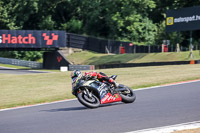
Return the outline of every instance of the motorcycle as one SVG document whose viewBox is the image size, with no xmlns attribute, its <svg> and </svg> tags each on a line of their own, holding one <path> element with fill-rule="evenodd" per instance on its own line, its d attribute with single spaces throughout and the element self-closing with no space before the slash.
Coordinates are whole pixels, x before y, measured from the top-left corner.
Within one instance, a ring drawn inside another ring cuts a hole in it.
<svg viewBox="0 0 200 133">
<path fill-rule="evenodd" d="M 120 84 L 119 84 L 117 88 L 114 88 L 114 87 L 111 83 L 105 82 L 104 83 L 99 81 L 95 79 L 88 79 L 84 77 L 77 77 L 73 79 L 72 84 L 72 94 L 75 95 L 80 103 L 89 108 L 96 108 L 100 106 L 101 104 L 105 104 L 109 103 L 118 102 L 131 103 L 135 101 L 136 97 L 136 96 L 132 89 L 124 85 Z M 110 77 L 115 80 L 117 76 L 118 75 L 114 75 Z"/>
</svg>

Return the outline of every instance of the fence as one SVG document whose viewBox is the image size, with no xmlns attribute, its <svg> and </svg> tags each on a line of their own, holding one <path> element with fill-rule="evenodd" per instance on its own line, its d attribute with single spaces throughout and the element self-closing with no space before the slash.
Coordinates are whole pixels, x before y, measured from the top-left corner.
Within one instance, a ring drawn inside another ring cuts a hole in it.
<svg viewBox="0 0 200 133">
<path fill-rule="evenodd" d="M 19 66 L 30 67 L 30 68 L 39 69 L 43 68 L 43 64 L 41 63 L 40 63 L 33 61 L 27 61 L 15 59 L 4 58 L 0 57 L 0 63 L 5 64 L 7 64 Z"/>
<path fill-rule="evenodd" d="M 92 37 L 85 36 L 69 33 L 67 33 L 67 47 L 77 48 L 89 50 L 100 53 L 112 53 L 119 54 L 120 52 L 120 46 L 124 48 L 126 53 L 147 53 L 160 52 L 162 51 L 162 47 L 160 46 L 144 46 L 134 45 L 130 46 L 130 43 L 132 42 L 124 42 L 120 41 L 108 40 Z"/>
</svg>

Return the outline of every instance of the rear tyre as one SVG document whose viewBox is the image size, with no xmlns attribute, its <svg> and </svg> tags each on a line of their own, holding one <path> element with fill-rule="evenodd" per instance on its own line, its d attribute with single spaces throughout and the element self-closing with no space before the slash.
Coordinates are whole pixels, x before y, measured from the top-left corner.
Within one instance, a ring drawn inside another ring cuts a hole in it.
<svg viewBox="0 0 200 133">
<path fill-rule="evenodd" d="M 122 102 L 127 103 L 131 103 L 135 101 L 136 100 L 136 96 L 132 89 L 124 85 L 121 85 L 120 83 L 119 88 L 124 88 L 124 90 L 119 92 L 120 95 L 122 99 Z"/>
<path fill-rule="evenodd" d="M 78 92 L 77 97 L 80 103 L 89 108 L 96 108 L 100 106 L 100 102 L 98 98 L 92 93 L 91 92 L 91 97 L 90 97 L 84 93 L 83 92 L 83 91 L 79 93 Z"/>
</svg>

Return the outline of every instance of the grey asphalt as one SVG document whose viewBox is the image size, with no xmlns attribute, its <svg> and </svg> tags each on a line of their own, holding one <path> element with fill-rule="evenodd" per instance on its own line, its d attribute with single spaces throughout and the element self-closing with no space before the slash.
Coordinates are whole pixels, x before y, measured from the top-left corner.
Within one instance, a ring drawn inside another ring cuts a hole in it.
<svg viewBox="0 0 200 133">
<path fill-rule="evenodd" d="M 145 90 L 135 91 L 137 98 L 135 102 L 130 104 L 119 103 L 106 105 L 96 109 L 88 109 L 83 106 L 76 100 L 52 104 L 13 110 L 4 111 L 0 111 L 0 133 L 119 133 L 138 130 L 150 128 L 159 127 L 183 123 L 195 121 L 200 121 L 200 82 L 193 82 L 195 83 L 190 83 L 171 86 L 161 87 Z"/>
<path fill-rule="evenodd" d="M 37 73 L 46 73 L 48 72 L 38 71 L 30 70 L 16 69 L 8 68 L 4 67 L 0 67 L 0 73 L 9 74 L 24 74 Z"/>
</svg>

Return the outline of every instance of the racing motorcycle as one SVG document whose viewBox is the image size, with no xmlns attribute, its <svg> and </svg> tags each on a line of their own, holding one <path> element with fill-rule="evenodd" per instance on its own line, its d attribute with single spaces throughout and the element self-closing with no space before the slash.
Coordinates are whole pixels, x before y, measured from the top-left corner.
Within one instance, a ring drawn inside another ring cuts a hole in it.
<svg viewBox="0 0 200 133">
<path fill-rule="evenodd" d="M 133 90 L 126 86 L 121 84 L 119 84 L 117 88 L 114 88 L 114 87 L 111 83 L 105 82 L 104 83 L 99 81 L 95 79 L 89 79 L 81 77 L 76 77 L 72 82 L 72 94 L 75 95 L 80 103 L 89 108 L 96 108 L 100 106 L 102 104 L 117 102 L 131 103 L 135 101 L 136 97 L 135 92 L 134 94 Z M 118 75 L 114 75 L 110 77 L 115 80 L 117 76 Z"/>
</svg>

